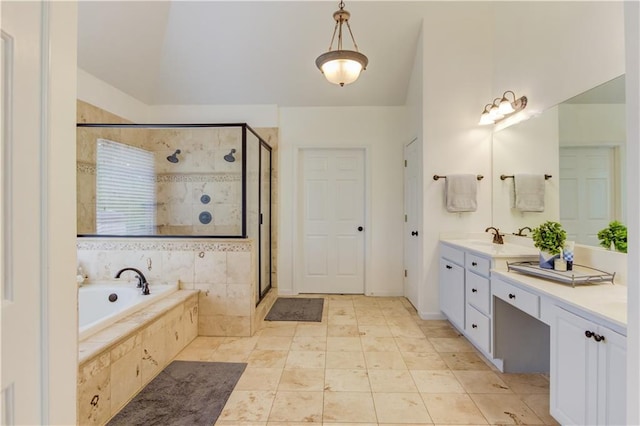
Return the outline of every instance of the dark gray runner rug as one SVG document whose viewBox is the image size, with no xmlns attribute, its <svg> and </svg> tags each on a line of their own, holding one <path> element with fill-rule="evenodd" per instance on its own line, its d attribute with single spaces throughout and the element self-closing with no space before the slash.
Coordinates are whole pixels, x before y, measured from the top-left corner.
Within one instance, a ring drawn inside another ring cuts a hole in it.
<svg viewBox="0 0 640 426">
<path fill-rule="evenodd" d="M 272 321 L 298 321 L 321 322 L 324 300 L 323 298 L 278 298 L 265 318 L 265 320 Z"/>
<path fill-rule="evenodd" d="M 247 364 L 239 363 L 173 361 L 118 413 L 108 424 L 128 426 L 137 425 L 213 425 L 218 417 Z"/>
</svg>

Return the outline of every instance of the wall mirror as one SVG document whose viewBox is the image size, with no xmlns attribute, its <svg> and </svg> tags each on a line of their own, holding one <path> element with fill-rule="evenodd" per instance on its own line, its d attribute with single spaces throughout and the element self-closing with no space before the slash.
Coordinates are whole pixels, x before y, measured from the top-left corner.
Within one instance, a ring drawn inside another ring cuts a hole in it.
<svg viewBox="0 0 640 426">
<path fill-rule="evenodd" d="M 534 227 L 547 220 L 559 221 L 567 231 L 569 239 L 585 245 L 598 246 L 597 232 L 614 220 L 626 223 L 625 157 L 626 133 L 625 108 L 625 76 L 622 75 L 552 107 L 535 117 L 493 133 L 492 211 L 494 224 L 509 234 L 525 226 Z M 513 175 L 517 173 L 550 174 L 545 186 L 545 212 L 521 212 L 513 208 L 513 179 L 500 179 L 500 175 Z"/>
<path fill-rule="evenodd" d="M 77 128 L 77 236 L 146 237 L 173 236 L 198 237 L 243 238 L 255 236 L 263 224 L 270 224 L 271 147 L 244 124 L 222 125 L 110 125 L 81 123 Z"/>
</svg>

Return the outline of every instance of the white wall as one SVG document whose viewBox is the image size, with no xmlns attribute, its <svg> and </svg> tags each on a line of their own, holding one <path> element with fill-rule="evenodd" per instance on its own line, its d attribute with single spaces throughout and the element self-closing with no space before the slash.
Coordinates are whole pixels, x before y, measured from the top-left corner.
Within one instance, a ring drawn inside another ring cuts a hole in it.
<svg viewBox="0 0 640 426">
<path fill-rule="evenodd" d="M 68 425 L 76 423 L 76 385 L 78 348 L 77 341 L 77 286 L 75 282 L 76 269 L 76 216 L 75 197 L 76 179 L 75 152 L 76 62 L 77 30 L 75 25 L 68 25 L 77 21 L 77 6 L 75 2 L 49 2 L 49 58 L 48 113 L 48 148 L 42 161 L 45 186 L 43 190 L 46 218 L 43 228 L 41 254 L 45 255 L 47 268 L 41 275 L 48 288 L 46 296 L 48 315 L 48 328 L 43 348 L 47 362 L 44 372 L 48 377 L 45 384 L 48 388 L 42 393 L 48 397 L 46 409 L 48 409 L 47 424 Z M 34 400 L 40 396 L 34 395 Z"/>
<path fill-rule="evenodd" d="M 626 119 L 625 104 L 560 104 L 559 109 L 559 137 L 561 146 L 618 145 L 624 145 L 626 141 Z"/>
<path fill-rule="evenodd" d="M 295 225 L 297 212 L 295 192 L 297 188 L 297 159 L 300 148 L 307 147 L 323 148 L 348 147 L 367 147 L 368 158 L 367 167 L 369 203 L 366 207 L 368 222 L 366 238 L 366 248 L 368 255 L 365 274 L 367 294 L 385 296 L 403 294 L 403 257 L 402 253 L 403 213 L 403 145 L 411 141 L 405 123 L 405 107 L 368 107 L 318 108 L 304 108 L 280 108 L 279 172 L 278 187 L 280 201 L 278 271 L 278 288 L 280 294 L 296 294 L 296 287 L 293 275 Z"/>
<path fill-rule="evenodd" d="M 640 256 L 640 170 L 638 166 L 640 162 L 640 2 L 625 2 L 625 23 L 626 61 L 627 149 L 628 156 L 627 160 L 628 216 L 629 243 L 628 250 L 629 261 L 628 265 L 627 348 L 627 424 L 634 425 L 640 424 L 640 360 L 640 264 L 638 260 Z"/>
<path fill-rule="evenodd" d="M 423 210 L 423 280 L 420 292 L 419 313 L 422 318 L 441 318 L 438 297 L 438 242 L 440 233 L 446 231 L 477 232 L 491 225 L 491 149 L 490 128 L 476 126 L 483 106 L 492 100 L 491 79 L 492 55 L 490 37 L 483 37 L 492 26 L 492 9 L 489 3 L 465 3 L 463 7 L 454 2 L 434 4 L 431 15 L 423 17 L 423 154 L 424 169 L 423 181 L 424 191 Z M 457 173 L 483 174 L 484 178 L 478 185 L 478 210 L 472 213 L 447 213 L 444 206 L 444 180 L 432 180 L 433 174 L 444 175 Z"/>
<path fill-rule="evenodd" d="M 114 114 L 127 119 L 133 122 L 143 123 L 147 122 L 148 106 L 142 102 L 125 93 L 81 69 L 77 68 L 77 97 L 78 99 L 99 107 Z"/>
<path fill-rule="evenodd" d="M 247 123 L 253 128 L 278 126 L 278 109 L 276 105 L 148 105 L 114 87 L 83 70 L 78 67 L 77 97 L 81 100 L 136 123 L 156 123 L 179 124 L 210 123 Z"/>
<path fill-rule="evenodd" d="M 158 105 L 148 107 L 147 122 L 150 123 L 247 123 L 251 128 L 270 127 L 278 127 L 278 107 L 275 105 Z"/>
<path fill-rule="evenodd" d="M 624 48 L 623 2 L 497 2 L 495 10 L 494 35 L 493 89 L 497 97 L 504 91 L 512 89 L 518 96 L 527 95 L 529 102 L 525 113 L 539 113 L 576 95 L 625 73 Z"/>
</svg>

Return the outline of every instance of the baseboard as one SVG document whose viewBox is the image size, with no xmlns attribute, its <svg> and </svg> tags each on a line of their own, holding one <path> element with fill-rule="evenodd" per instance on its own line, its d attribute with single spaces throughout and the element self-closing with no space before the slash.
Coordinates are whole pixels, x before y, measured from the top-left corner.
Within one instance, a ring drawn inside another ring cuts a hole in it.
<svg viewBox="0 0 640 426">
<path fill-rule="evenodd" d="M 443 320 L 447 319 L 445 315 L 440 312 L 425 312 L 421 311 L 418 313 L 420 318 L 424 320 Z"/>
</svg>

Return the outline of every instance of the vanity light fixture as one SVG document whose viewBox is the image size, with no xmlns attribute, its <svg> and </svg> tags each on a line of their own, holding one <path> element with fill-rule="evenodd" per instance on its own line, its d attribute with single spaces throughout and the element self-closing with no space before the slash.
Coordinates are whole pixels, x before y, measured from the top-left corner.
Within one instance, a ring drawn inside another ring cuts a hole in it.
<svg viewBox="0 0 640 426">
<path fill-rule="evenodd" d="M 485 125 L 494 124 L 524 109 L 527 104 L 527 97 L 523 96 L 517 99 L 513 91 L 506 91 L 501 98 L 495 98 L 492 103 L 485 106 L 480 118 L 479 125 Z M 513 101 L 511 101 L 506 97 L 510 92 L 513 97 Z"/>
<path fill-rule="evenodd" d="M 366 69 L 368 62 L 368 58 L 363 54 L 359 52 L 349 23 L 350 13 L 344 9 L 344 1 L 340 0 L 338 11 L 334 12 L 333 17 L 336 22 L 328 51 L 320 55 L 315 62 L 317 66 L 321 71 L 329 82 L 342 86 L 352 83 L 357 80 L 362 70 Z M 355 50 L 343 50 L 343 25 L 345 23 L 350 35 Z M 336 31 L 338 33 L 337 50 L 332 50 L 333 45 L 336 35 Z"/>
<path fill-rule="evenodd" d="M 495 98 L 489 110 L 489 114 L 490 116 L 494 121 L 494 122 L 500 119 L 504 118 L 504 114 L 500 111 L 499 107 L 496 103 L 496 101 L 500 101 L 502 99 L 500 98 Z"/>
</svg>

